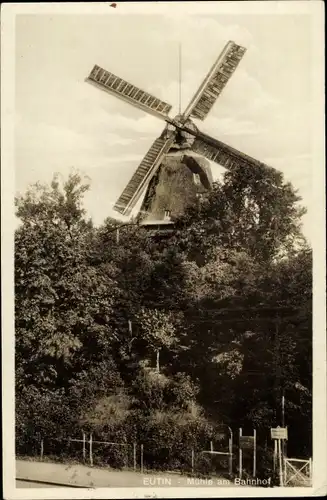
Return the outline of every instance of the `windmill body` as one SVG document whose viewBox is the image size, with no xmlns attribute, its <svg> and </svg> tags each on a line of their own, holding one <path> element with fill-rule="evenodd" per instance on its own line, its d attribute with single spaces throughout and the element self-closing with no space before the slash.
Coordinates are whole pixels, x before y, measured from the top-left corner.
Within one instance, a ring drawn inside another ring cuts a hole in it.
<svg viewBox="0 0 327 500">
<path fill-rule="evenodd" d="M 86 81 L 132 105 L 165 121 L 166 125 L 161 135 L 153 143 L 115 204 L 114 209 L 124 215 L 129 215 L 146 189 L 146 193 L 141 208 L 140 214 L 144 223 L 155 224 L 161 221 L 167 223 L 184 212 L 186 208 L 212 186 L 212 177 L 209 160 L 215 162 L 228 169 L 241 166 L 257 167 L 263 164 L 226 144 L 200 132 L 192 119 L 204 120 L 240 62 L 245 52 L 245 48 L 229 41 L 211 68 L 184 112 L 173 118 L 169 116 L 171 105 L 96 65 L 92 70 Z"/>
<path fill-rule="evenodd" d="M 209 162 L 201 157 L 195 157 L 188 155 L 186 151 L 183 155 L 176 153 L 170 153 L 165 156 L 161 164 L 149 183 L 145 195 L 140 211 L 140 218 L 143 224 L 153 224 L 162 221 L 173 220 L 182 215 L 188 206 L 194 205 L 204 192 L 211 188 L 212 182 L 211 168 Z"/>
</svg>

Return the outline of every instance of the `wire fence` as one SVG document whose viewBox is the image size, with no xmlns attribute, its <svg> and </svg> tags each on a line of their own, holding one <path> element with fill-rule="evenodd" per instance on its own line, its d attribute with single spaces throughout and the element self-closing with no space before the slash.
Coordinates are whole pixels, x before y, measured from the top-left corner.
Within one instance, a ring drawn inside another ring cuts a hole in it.
<svg viewBox="0 0 327 500">
<path fill-rule="evenodd" d="M 209 441 L 199 448 L 186 443 L 168 447 L 161 446 L 154 440 L 145 443 L 108 441 L 95 434 L 82 432 L 80 436 L 26 436 L 24 440 L 22 434 L 17 441 L 16 452 L 19 457 L 27 456 L 36 458 L 42 461 L 50 460 L 65 463 L 73 461 L 84 465 L 139 472 L 162 472 L 181 474 L 200 477 L 216 477 L 232 479 L 236 477 L 242 478 L 273 477 L 273 454 L 266 449 L 261 447 L 244 448 L 244 442 L 233 443 L 232 432 L 229 439 L 217 442 Z M 254 465 L 254 456 L 257 456 L 256 467 Z"/>
<path fill-rule="evenodd" d="M 154 471 L 169 472 L 192 475 L 219 475 L 223 477 L 232 477 L 232 465 L 236 455 L 229 451 L 221 452 L 211 450 L 196 450 L 190 446 L 174 448 L 153 446 L 135 442 L 131 443 L 123 443 L 107 441 L 97 438 L 93 433 L 83 433 L 78 437 L 53 437 L 31 436 L 17 444 L 16 449 L 17 456 L 37 457 L 40 461 L 51 460 L 63 462 L 69 460 L 91 466 L 104 466 L 115 469 L 139 471 L 140 473 Z"/>
<path fill-rule="evenodd" d="M 256 478 L 271 478 L 271 485 L 277 485 L 281 482 L 278 480 L 273 452 L 265 447 L 256 446 L 249 448 L 249 443 L 243 441 L 250 436 L 242 436 L 243 440 L 233 444 L 233 435 L 230 429 L 230 436 L 227 444 L 226 439 L 217 443 L 211 441 L 202 444 L 204 449 L 196 448 L 186 444 L 167 447 L 159 446 L 155 440 L 145 443 L 107 441 L 93 433 L 82 432 L 80 436 L 59 436 L 21 435 L 17 436 L 16 449 L 17 457 L 32 457 L 42 461 L 50 460 L 65 463 L 73 461 L 89 466 L 107 467 L 111 469 L 128 470 L 141 473 L 152 472 L 184 474 L 195 477 L 215 477 L 232 479 L 236 477 L 245 479 Z M 285 457 L 283 470 L 285 485 L 290 486 L 300 485 L 309 485 L 312 477 L 312 460 Z M 253 461 L 254 455 L 258 461 Z"/>
<path fill-rule="evenodd" d="M 22 442 L 16 445 L 16 454 L 20 456 L 30 456 L 37 457 L 41 460 L 54 459 L 59 461 L 70 460 L 76 461 L 91 466 L 106 466 L 117 469 L 128 469 L 137 470 L 140 460 L 137 460 L 137 452 L 140 452 L 140 447 L 135 443 L 121 443 L 102 440 L 98 439 L 91 433 L 87 434 L 83 432 L 80 437 L 54 437 L 30 436 Z"/>
</svg>

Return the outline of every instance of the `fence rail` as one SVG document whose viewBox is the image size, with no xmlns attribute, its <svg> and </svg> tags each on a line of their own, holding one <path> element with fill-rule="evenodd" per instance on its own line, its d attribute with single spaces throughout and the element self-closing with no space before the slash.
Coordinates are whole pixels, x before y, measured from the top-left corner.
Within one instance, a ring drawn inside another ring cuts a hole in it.
<svg viewBox="0 0 327 500">
<path fill-rule="evenodd" d="M 230 452 L 215 450 L 210 442 L 210 450 L 203 450 L 195 449 L 190 446 L 182 449 L 144 446 L 144 443 L 122 443 L 98 439 L 92 434 L 83 432 L 81 437 L 71 436 L 66 437 L 46 436 L 29 436 L 26 446 L 20 446 L 17 451 L 18 454 L 30 454 L 38 456 L 42 462 L 48 457 L 54 459 L 69 460 L 73 459 L 90 466 L 99 465 L 106 465 L 113 468 L 134 470 L 142 473 L 146 471 L 169 471 L 179 473 L 209 475 L 215 475 L 231 477 L 234 454 Z"/>
<path fill-rule="evenodd" d="M 115 468 L 132 468 L 135 472 L 138 468 L 137 457 L 137 443 L 123 443 L 93 439 L 92 433 L 87 435 L 83 431 L 82 438 L 70 437 L 34 437 L 29 439 L 27 448 L 32 451 L 32 455 L 38 455 L 42 461 L 46 456 L 59 457 L 65 457 L 71 459 L 75 459 L 91 466 L 95 463 L 100 464 L 104 463 Z"/>
<path fill-rule="evenodd" d="M 254 476 L 254 470 L 252 470 L 252 454 L 244 455 L 242 462 L 237 462 L 240 447 L 240 443 L 233 444 L 231 437 L 228 443 L 217 442 L 218 449 L 214 449 L 214 442 L 210 441 L 202 449 L 188 445 L 169 447 L 158 446 L 155 441 L 149 443 L 106 441 L 106 437 L 91 433 L 82 432 L 80 436 L 51 436 L 27 435 L 24 439 L 17 440 L 17 456 L 37 456 L 42 460 L 50 459 L 63 462 L 73 460 L 91 466 L 105 466 L 115 469 L 133 470 L 136 472 L 153 471 L 182 473 L 190 475 L 232 478 L 237 475 L 242 478 L 242 469 L 246 477 Z M 286 458 L 281 461 L 283 482 L 285 486 L 311 485 L 312 480 L 312 461 L 295 458 Z M 263 448 L 259 450 L 259 475 L 272 475 L 273 466 L 273 454 L 269 454 Z"/>
</svg>

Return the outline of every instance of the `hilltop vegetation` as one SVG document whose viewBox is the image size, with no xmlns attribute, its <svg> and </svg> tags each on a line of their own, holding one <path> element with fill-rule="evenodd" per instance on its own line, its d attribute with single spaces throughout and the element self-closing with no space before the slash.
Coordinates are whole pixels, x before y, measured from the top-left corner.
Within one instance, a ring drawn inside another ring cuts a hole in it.
<svg viewBox="0 0 327 500">
<path fill-rule="evenodd" d="M 295 456 L 311 455 L 311 348 L 311 251 L 301 235 L 300 222 L 303 211 L 293 187 L 284 181 L 281 174 L 271 170 L 243 171 L 226 173 L 224 183 L 215 183 L 212 191 L 176 223 L 176 232 L 157 238 L 135 225 L 127 225 L 116 235 L 117 222 L 107 219 L 101 227 L 95 228 L 83 209 L 83 195 L 90 187 L 75 173 L 61 186 L 56 176 L 50 186 L 36 185 L 16 200 L 17 214 L 22 223 L 15 233 L 16 423 L 17 449 L 21 454 L 36 436 L 80 435 L 82 429 L 111 442 L 144 442 L 148 460 L 159 467 L 172 467 L 191 445 L 196 449 L 207 449 L 209 440 L 218 436 L 219 425 L 228 425 L 236 431 L 240 427 L 251 434 L 254 427 L 263 446 L 271 447 L 269 432 L 270 426 L 281 425 L 281 397 L 286 397 L 286 423 L 289 427 L 289 450 Z"/>
</svg>

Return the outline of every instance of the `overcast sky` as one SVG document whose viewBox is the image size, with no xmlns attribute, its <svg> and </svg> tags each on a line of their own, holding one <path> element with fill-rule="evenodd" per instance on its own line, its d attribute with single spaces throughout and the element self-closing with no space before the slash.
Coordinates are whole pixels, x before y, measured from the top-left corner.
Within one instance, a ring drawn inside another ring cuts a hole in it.
<svg viewBox="0 0 327 500">
<path fill-rule="evenodd" d="M 135 6 L 119 4 L 116 9 L 108 8 L 108 13 L 99 15 L 20 15 L 16 17 L 16 160 L 15 164 L 16 190 L 23 193 L 32 182 L 49 182 L 56 171 L 67 177 L 72 167 L 91 177 L 91 190 L 86 199 L 86 206 L 95 223 L 99 224 L 108 216 L 118 216 L 112 209 L 114 203 L 153 141 L 162 132 L 163 122 L 97 89 L 84 81 L 95 63 L 173 105 L 172 115 L 178 111 L 178 43 L 182 43 L 182 109 L 185 107 L 227 41 L 232 40 L 246 47 L 246 54 L 206 120 L 196 124 L 205 132 L 282 171 L 298 190 L 310 212 L 304 219 L 304 233 L 310 238 L 310 222 L 312 162 L 312 66 L 314 62 L 310 15 L 235 14 L 199 13 L 195 15 L 181 5 L 176 13 L 172 6 L 159 14 L 138 14 Z M 213 178 L 219 178 L 223 169 L 212 163 Z"/>
</svg>

